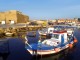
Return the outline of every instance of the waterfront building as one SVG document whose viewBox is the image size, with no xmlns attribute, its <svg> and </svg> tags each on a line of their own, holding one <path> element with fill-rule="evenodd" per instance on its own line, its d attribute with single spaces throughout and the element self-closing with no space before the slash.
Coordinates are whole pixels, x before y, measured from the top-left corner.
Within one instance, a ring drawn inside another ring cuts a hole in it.
<svg viewBox="0 0 80 60">
<path fill-rule="evenodd" d="M 0 24 L 10 24 L 21 23 L 25 23 L 29 22 L 29 16 L 25 15 L 18 11 L 14 10 L 9 10 L 11 11 L 4 12 L 0 12 Z"/>
<path fill-rule="evenodd" d="M 36 23 L 40 25 L 45 26 L 48 24 L 47 20 L 36 20 Z"/>
<path fill-rule="evenodd" d="M 73 23 L 74 24 L 78 22 L 78 20 L 76 19 L 59 19 L 58 18 L 57 23 Z"/>
</svg>

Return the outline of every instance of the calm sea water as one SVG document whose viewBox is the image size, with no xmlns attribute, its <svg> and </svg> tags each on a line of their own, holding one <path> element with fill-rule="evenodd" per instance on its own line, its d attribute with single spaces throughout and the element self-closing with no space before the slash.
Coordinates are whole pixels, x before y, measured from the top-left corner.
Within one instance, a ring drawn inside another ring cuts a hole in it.
<svg viewBox="0 0 80 60">
<path fill-rule="evenodd" d="M 25 49 L 25 45 L 21 38 L 13 38 L 9 39 L 8 43 L 9 41 L 9 47 L 8 48 L 10 53 L 9 54 L 6 59 L 3 60 L 80 60 L 80 30 L 75 30 L 74 34 L 78 40 L 78 42 L 75 47 L 69 50 L 65 50 L 65 53 L 62 52 L 62 53 L 50 56 L 45 57 L 41 56 L 41 58 L 39 58 L 33 59 L 32 55 Z M 31 43 L 36 42 L 37 41 L 39 37 L 37 36 L 39 35 L 38 33 L 36 37 L 28 37 L 28 38 L 30 42 Z"/>
</svg>

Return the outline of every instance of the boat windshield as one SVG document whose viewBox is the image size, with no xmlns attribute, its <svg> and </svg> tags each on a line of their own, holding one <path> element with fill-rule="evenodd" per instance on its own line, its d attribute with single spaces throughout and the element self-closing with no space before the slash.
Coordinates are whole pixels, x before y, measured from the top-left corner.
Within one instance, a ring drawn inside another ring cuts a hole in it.
<svg viewBox="0 0 80 60">
<path fill-rule="evenodd" d="M 52 34 L 52 38 L 59 39 L 59 34 Z"/>
</svg>

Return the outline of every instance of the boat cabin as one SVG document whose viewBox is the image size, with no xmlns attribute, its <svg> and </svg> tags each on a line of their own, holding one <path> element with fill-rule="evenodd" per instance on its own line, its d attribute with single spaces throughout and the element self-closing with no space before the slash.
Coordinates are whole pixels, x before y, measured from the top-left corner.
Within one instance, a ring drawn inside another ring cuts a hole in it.
<svg viewBox="0 0 80 60">
<path fill-rule="evenodd" d="M 62 45 L 68 42 L 67 33 L 67 31 L 63 30 L 65 31 L 54 31 L 51 37 L 51 39 L 47 39 L 42 42 L 44 44 L 46 44 L 52 46 L 56 46 L 60 44 Z"/>
<path fill-rule="evenodd" d="M 63 30 L 64 31 L 54 31 L 52 35 L 51 39 L 58 41 L 60 43 L 66 43 L 67 41 L 67 31 Z"/>
</svg>

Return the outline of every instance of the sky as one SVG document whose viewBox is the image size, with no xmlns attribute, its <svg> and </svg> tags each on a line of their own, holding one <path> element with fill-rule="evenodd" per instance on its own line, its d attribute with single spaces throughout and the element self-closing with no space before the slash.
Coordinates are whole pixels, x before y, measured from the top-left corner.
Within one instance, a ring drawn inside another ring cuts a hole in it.
<svg viewBox="0 0 80 60">
<path fill-rule="evenodd" d="M 0 12 L 2 12 L 12 10 L 17 10 L 21 12 L 26 15 L 28 15 L 31 20 L 32 20 L 39 19 L 37 20 L 42 19 L 42 20 L 49 19 L 58 19 L 62 18 L 60 19 L 65 18 L 80 18 L 80 0 L 0 0 Z"/>
</svg>

